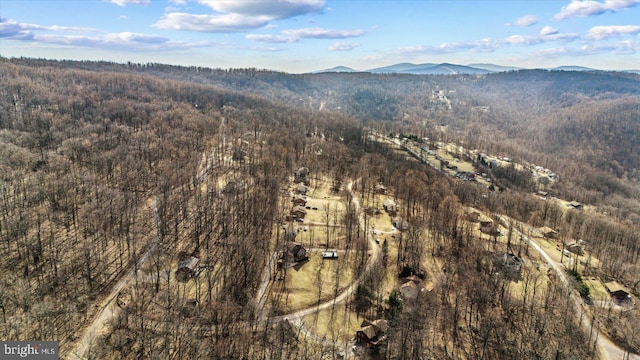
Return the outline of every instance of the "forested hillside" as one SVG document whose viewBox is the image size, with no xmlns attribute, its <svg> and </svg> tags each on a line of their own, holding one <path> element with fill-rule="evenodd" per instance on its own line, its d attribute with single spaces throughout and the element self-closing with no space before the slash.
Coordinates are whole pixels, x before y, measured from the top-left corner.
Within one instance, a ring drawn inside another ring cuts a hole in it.
<svg viewBox="0 0 640 360">
<path fill-rule="evenodd" d="M 639 351 L 638 308 L 623 311 L 585 310 L 599 320 L 594 331 L 585 331 L 575 310 L 575 296 L 597 303 L 608 294 L 599 286 L 584 294 L 585 280 L 620 281 L 636 299 L 640 294 L 640 76 L 627 74 L 527 71 L 481 76 L 434 76 L 337 73 L 295 75 L 252 69 L 225 70 L 146 64 L 0 59 L 0 334 L 3 339 L 59 340 L 63 358 L 138 359 L 256 359 L 361 357 L 390 359 L 599 358 L 596 334 L 605 333 L 623 350 Z M 438 167 L 411 153 L 413 146 L 421 151 L 434 151 L 461 166 L 475 164 L 471 174 L 491 180 L 491 186 L 446 175 L 444 161 Z M 379 347 L 351 353 L 358 329 L 375 319 L 387 321 Z M 567 284 L 531 245 L 539 241 L 573 272 Z M 547 183 L 531 180 L 532 163 L 554 170 L 559 179 Z M 494 168 L 479 164 L 478 153 L 509 157 L 509 166 Z M 589 256 L 564 258 L 565 244 L 584 242 Z M 289 268 L 287 254 L 293 245 L 306 246 L 307 257 Z M 413 301 L 399 291 L 406 277 L 422 285 Z M 561 199 L 584 202 L 585 210 L 568 209 Z M 532 195 L 540 189 L 558 196 L 558 202 Z M 520 262 L 516 273 L 505 266 L 508 254 Z M 555 241 L 539 234 L 544 226 L 558 233 Z M 302 208 L 290 206 L 302 200 Z"/>
</svg>

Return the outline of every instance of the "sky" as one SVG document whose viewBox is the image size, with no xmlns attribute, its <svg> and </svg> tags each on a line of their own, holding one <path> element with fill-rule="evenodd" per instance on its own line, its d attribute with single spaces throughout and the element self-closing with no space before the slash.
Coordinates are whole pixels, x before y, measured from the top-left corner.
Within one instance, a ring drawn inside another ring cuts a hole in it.
<svg viewBox="0 0 640 360">
<path fill-rule="evenodd" d="M 640 70 L 640 0 L 502 0 L 498 1 L 458 0 L 163 0 L 0 0 L 0 55 L 7 57 L 32 57 L 36 58 L 170 64 L 219 68 L 254 68 L 300 73 L 345 66 L 358 70 L 364 70 L 405 62 L 418 64 L 447 62 L 465 65 L 483 63 L 530 68 L 547 68 L 572 65 L 608 70 Z"/>
</svg>

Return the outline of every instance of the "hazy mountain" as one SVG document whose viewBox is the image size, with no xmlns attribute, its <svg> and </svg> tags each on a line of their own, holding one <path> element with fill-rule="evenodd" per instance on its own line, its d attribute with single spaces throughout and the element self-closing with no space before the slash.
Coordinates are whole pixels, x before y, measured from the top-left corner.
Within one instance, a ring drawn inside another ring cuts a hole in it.
<svg viewBox="0 0 640 360">
<path fill-rule="evenodd" d="M 468 64 L 467 66 L 479 69 L 481 69 L 493 72 L 502 72 L 518 70 L 523 69 L 519 67 L 508 66 L 504 66 L 487 63 L 475 63 L 473 64 Z"/>
<path fill-rule="evenodd" d="M 447 63 L 443 63 L 431 67 L 419 68 L 403 71 L 402 73 L 414 74 L 445 75 L 470 74 L 484 74 L 491 73 L 492 71 L 461 65 Z"/>
<path fill-rule="evenodd" d="M 573 66 L 570 65 L 566 66 L 561 66 L 550 69 L 550 70 L 565 71 L 595 71 L 596 69 L 586 67 L 578 66 Z"/>
<path fill-rule="evenodd" d="M 427 63 L 421 64 L 401 63 L 397 64 L 368 70 L 368 72 L 375 73 L 390 73 L 413 74 L 445 75 L 468 74 L 485 74 L 493 71 L 461 65 L 446 63 L 439 64 Z"/>
<path fill-rule="evenodd" d="M 488 63 L 476 63 L 465 65 L 446 63 L 437 64 L 433 63 L 424 63 L 420 64 L 408 63 L 399 63 L 386 66 L 364 70 L 362 72 L 389 74 L 393 73 L 398 74 L 444 75 L 471 74 L 483 74 L 505 72 L 520 70 L 525 70 L 525 68 L 510 66 L 505 66 Z M 569 65 L 546 69 L 556 71 L 597 71 L 598 69 L 580 66 Z M 332 72 L 357 72 L 358 70 L 343 66 L 337 66 L 330 69 L 316 71 L 313 73 Z M 640 73 L 640 70 L 626 70 L 623 72 L 636 73 Z"/>
<path fill-rule="evenodd" d="M 316 71 L 313 73 L 337 72 L 354 72 L 358 71 L 354 69 L 349 67 L 343 66 L 337 66 L 329 69 L 328 69 Z"/>
<path fill-rule="evenodd" d="M 400 63 L 396 64 L 367 70 L 367 72 L 376 73 L 398 73 L 409 72 L 413 70 L 417 69 L 430 68 L 439 64 L 431 63 L 418 64 L 408 63 Z"/>
</svg>

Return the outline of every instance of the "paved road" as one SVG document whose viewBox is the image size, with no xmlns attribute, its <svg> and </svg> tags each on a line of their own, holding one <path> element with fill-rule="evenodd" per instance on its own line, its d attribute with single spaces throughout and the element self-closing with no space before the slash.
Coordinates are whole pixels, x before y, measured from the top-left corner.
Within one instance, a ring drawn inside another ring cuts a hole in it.
<svg viewBox="0 0 640 360">
<path fill-rule="evenodd" d="M 531 247 L 535 249 L 545 260 L 550 267 L 554 270 L 564 286 L 570 291 L 569 293 L 572 300 L 574 311 L 576 318 L 581 319 L 581 324 L 585 332 L 589 333 L 592 328 L 592 321 L 588 316 L 584 316 L 584 312 L 583 308 L 584 304 L 580 296 L 576 294 L 562 265 L 552 259 L 542 247 L 532 239 L 514 227 L 514 231 L 527 241 Z M 603 359 L 614 360 L 640 360 L 640 356 L 635 354 L 629 354 L 614 343 L 603 333 L 599 332 L 597 339 L 598 352 Z M 502 215 L 498 217 L 507 224 L 509 220 Z"/>
</svg>

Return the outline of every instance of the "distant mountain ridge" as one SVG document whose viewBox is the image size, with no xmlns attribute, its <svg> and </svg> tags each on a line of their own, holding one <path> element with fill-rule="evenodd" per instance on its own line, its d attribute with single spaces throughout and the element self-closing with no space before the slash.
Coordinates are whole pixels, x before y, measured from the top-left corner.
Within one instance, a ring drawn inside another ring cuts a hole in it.
<svg viewBox="0 0 640 360">
<path fill-rule="evenodd" d="M 337 66 L 333 68 L 313 72 L 313 73 L 336 72 L 366 72 L 380 74 L 406 74 L 439 75 L 451 75 L 466 74 L 479 75 L 493 73 L 523 70 L 527 68 L 508 66 L 504 66 L 487 63 L 477 63 L 466 65 L 447 63 L 424 63 L 420 64 L 406 63 L 400 63 L 391 65 L 364 70 L 358 70 L 344 66 Z M 547 68 L 544 70 L 557 71 L 600 71 L 597 69 L 580 66 L 570 65 L 551 68 Z M 640 70 L 624 70 L 623 72 L 639 73 Z"/>
</svg>

